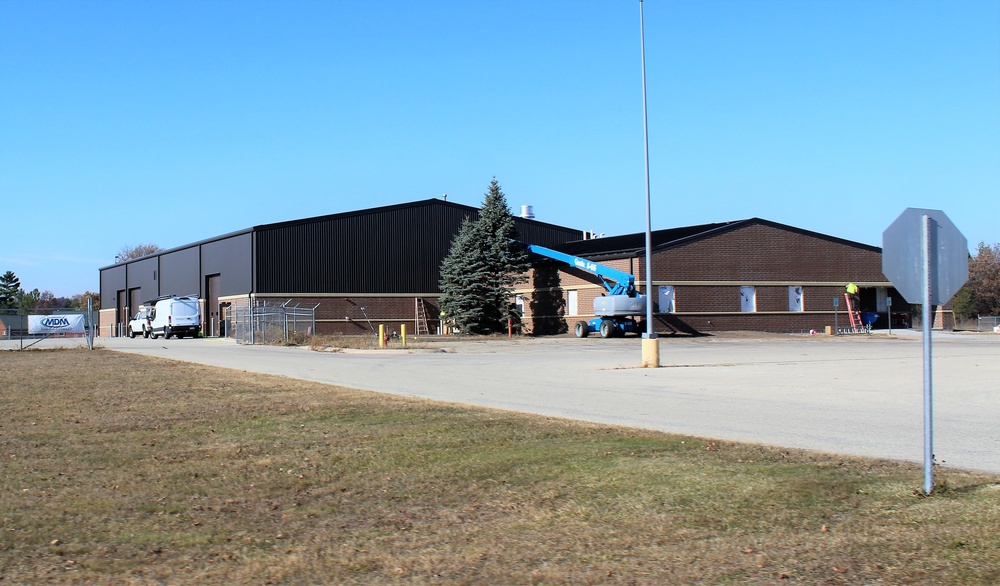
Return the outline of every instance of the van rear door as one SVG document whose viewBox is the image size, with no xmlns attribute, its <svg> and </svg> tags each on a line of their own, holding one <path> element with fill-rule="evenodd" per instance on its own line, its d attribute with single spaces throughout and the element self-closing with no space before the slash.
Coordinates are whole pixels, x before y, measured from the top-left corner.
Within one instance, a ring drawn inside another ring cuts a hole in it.
<svg viewBox="0 0 1000 586">
<path fill-rule="evenodd" d="M 174 325 L 187 325 L 192 324 L 196 325 L 200 323 L 200 310 L 198 300 L 187 298 L 174 299 L 171 308 L 171 312 Z"/>
</svg>

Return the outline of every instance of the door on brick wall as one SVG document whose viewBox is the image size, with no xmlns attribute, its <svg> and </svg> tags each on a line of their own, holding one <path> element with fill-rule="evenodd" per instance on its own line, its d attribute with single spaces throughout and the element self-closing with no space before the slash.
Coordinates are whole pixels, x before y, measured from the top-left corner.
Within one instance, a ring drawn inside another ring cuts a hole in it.
<svg viewBox="0 0 1000 586">
<path fill-rule="evenodd" d="M 230 311 L 231 305 L 230 301 L 225 303 L 220 303 L 220 322 L 219 333 L 220 337 L 226 337 L 230 336 L 231 329 L 230 322 Z"/>
<path fill-rule="evenodd" d="M 566 314 L 572 316 L 579 315 L 578 304 L 578 290 L 567 290 L 567 303 Z"/>
<path fill-rule="evenodd" d="M 219 299 L 220 285 L 220 274 L 206 276 L 206 320 L 205 327 L 206 335 L 210 337 L 216 337 L 220 335 L 221 329 L 221 320 Z"/>
<path fill-rule="evenodd" d="M 129 319 L 128 312 L 128 303 L 125 289 L 117 291 L 116 306 L 115 329 L 111 336 L 117 336 L 124 335 L 125 327 Z"/>
</svg>

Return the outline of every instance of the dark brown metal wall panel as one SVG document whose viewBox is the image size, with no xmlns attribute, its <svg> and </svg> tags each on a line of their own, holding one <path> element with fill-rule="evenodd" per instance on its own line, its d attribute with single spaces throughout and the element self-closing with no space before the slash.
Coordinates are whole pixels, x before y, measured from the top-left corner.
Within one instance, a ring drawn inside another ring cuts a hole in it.
<svg viewBox="0 0 1000 586">
<path fill-rule="evenodd" d="M 257 248 L 257 293 L 433 293 L 439 291 L 439 266 L 448 253 L 452 239 L 459 229 L 464 218 L 475 220 L 479 214 L 477 209 L 433 200 L 416 204 L 379 208 L 353 213 L 257 227 L 255 233 Z M 516 218 L 517 225 L 526 241 L 550 246 L 579 238 L 580 231 Z"/>
<path fill-rule="evenodd" d="M 126 266 L 127 280 L 127 288 L 131 290 L 137 288 L 141 289 L 141 293 L 144 301 L 156 296 L 160 295 L 159 283 L 158 264 L 159 256 L 149 256 L 141 259 L 129 262 Z"/>
<path fill-rule="evenodd" d="M 530 221 L 515 217 L 515 222 L 517 226 L 521 241 L 528 244 L 535 244 L 547 247 L 554 247 L 572 241 L 579 240 L 582 236 L 582 231 L 578 230 Z"/>
<path fill-rule="evenodd" d="M 252 281 L 251 276 L 252 260 L 252 239 L 250 233 L 244 233 L 201 244 L 201 278 L 211 275 L 220 275 L 219 296 L 225 296 L 247 294 L 251 292 Z"/>
<path fill-rule="evenodd" d="M 199 249 L 196 245 L 189 248 L 178 250 L 160 255 L 160 270 L 159 279 L 160 295 L 194 295 L 199 296 L 201 292 L 199 273 Z"/>
<path fill-rule="evenodd" d="M 439 292 L 440 266 L 450 249 L 451 242 L 465 218 L 477 220 L 479 209 L 434 199 L 411 203 L 255 227 L 252 231 L 231 234 L 192 244 L 124 264 L 101 268 L 102 306 L 114 307 L 119 289 L 141 288 L 144 300 L 163 294 L 198 294 L 204 298 L 203 283 L 207 275 L 220 275 L 220 295 L 225 296 L 251 293 L 391 293 L 412 294 L 435 293 Z M 551 247 L 580 237 L 580 231 L 546 223 L 514 218 L 523 241 Z"/>
<path fill-rule="evenodd" d="M 101 307 L 110 309 L 115 307 L 117 302 L 117 291 L 126 289 L 126 267 L 124 264 L 100 269 L 100 283 Z"/>
</svg>

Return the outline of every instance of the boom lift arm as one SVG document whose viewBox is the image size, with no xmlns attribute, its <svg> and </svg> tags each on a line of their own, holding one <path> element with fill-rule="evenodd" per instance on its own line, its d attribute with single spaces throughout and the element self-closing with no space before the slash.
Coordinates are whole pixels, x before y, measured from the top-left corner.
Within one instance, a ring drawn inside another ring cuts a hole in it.
<svg viewBox="0 0 1000 586">
<path fill-rule="evenodd" d="M 594 299 L 594 314 L 596 318 L 589 321 L 580 321 L 575 324 L 574 330 L 577 337 L 585 337 L 592 332 L 599 332 L 601 336 L 606 338 L 640 331 L 634 317 L 644 315 L 646 306 L 646 296 L 639 294 L 636 288 L 634 275 L 595 262 L 537 245 L 525 244 L 527 250 L 540 256 L 561 262 L 599 277 L 608 294 Z"/>
<path fill-rule="evenodd" d="M 556 260 L 598 276 L 607 290 L 609 295 L 622 295 L 632 298 L 639 296 L 635 286 L 635 279 L 633 275 L 592 261 L 557 251 L 538 245 L 529 244 L 525 246 L 528 251 L 551 259 Z"/>
</svg>

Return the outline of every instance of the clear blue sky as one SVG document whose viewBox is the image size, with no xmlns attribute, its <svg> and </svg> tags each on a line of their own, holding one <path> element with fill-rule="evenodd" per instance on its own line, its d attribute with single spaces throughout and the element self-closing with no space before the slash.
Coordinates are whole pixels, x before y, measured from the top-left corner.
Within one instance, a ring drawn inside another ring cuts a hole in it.
<svg viewBox="0 0 1000 586">
<path fill-rule="evenodd" d="M 495 174 L 513 210 L 531 203 L 539 220 L 613 235 L 645 230 L 645 188 L 638 0 L 83 1 L 3 0 L 0 14 L 0 272 L 13 269 L 26 289 L 40 288 L 62 297 L 98 288 L 98 273 L 124 245 L 152 243 L 168 248 L 261 224 L 437 197 L 477 207 Z M 879 246 L 883 230 L 907 207 L 943 209 L 974 246 L 1000 241 L 1000 0 L 704 0 L 645 0 L 645 21 L 653 229 L 757 217 Z"/>
</svg>

